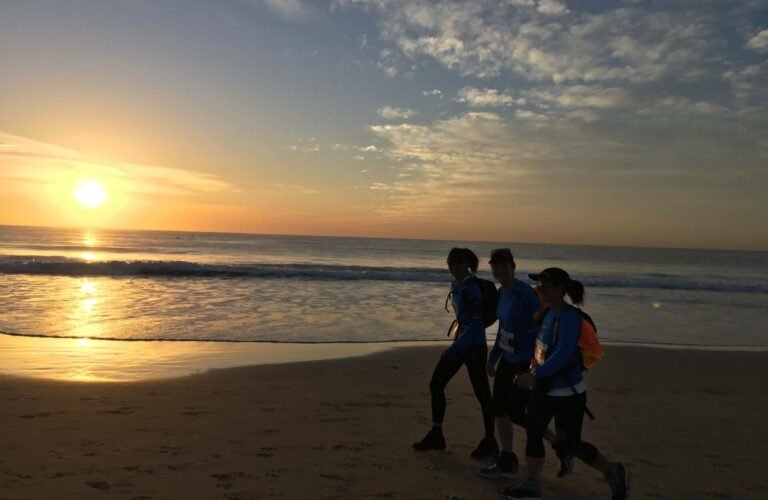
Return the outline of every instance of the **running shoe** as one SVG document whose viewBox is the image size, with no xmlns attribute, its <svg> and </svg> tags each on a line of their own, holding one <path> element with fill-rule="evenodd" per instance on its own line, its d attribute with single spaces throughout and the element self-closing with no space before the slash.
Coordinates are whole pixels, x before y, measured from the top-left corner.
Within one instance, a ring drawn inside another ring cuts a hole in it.
<svg viewBox="0 0 768 500">
<path fill-rule="evenodd" d="M 610 470 L 606 477 L 610 486 L 613 500 L 623 500 L 628 497 L 629 487 L 629 472 L 626 466 L 622 463 L 616 463 Z"/>
<path fill-rule="evenodd" d="M 413 448 L 418 451 L 443 450 L 446 448 L 446 444 L 441 428 L 434 428 L 429 431 L 421 441 L 413 443 Z"/>
<path fill-rule="evenodd" d="M 480 475 L 489 479 L 494 479 L 505 478 L 510 479 L 514 477 L 518 469 L 518 461 L 516 455 L 510 452 L 502 452 L 495 463 L 480 470 Z"/>
<path fill-rule="evenodd" d="M 471 458 L 481 461 L 492 459 L 498 456 L 500 452 L 498 445 L 494 437 L 487 437 L 481 440 L 476 449 L 471 452 Z"/>
<path fill-rule="evenodd" d="M 502 494 L 509 500 L 541 500 L 542 496 L 539 482 L 528 478 L 519 485 L 513 488 L 503 490 Z"/>
<path fill-rule="evenodd" d="M 562 478 L 569 474 L 573 471 L 575 464 L 575 457 L 571 454 L 567 452 L 562 452 L 558 450 L 557 453 L 560 463 L 560 467 L 557 473 L 557 478 Z"/>
</svg>

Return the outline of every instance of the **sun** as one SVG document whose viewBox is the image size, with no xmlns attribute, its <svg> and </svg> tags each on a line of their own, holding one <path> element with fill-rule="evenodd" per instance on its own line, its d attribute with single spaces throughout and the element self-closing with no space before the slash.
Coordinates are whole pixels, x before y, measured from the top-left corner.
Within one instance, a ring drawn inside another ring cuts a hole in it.
<svg viewBox="0 0 768 500">
<path fill-rule="evenodd" d="M 78 181 L 75 187 L 72 191 L 72 195 L 77 202 L 84 207 L 89 208 L 95 208 L 101 206 L 107 201 L 108 197 L 104 184 L 97 180 L 87 179 Z"/>
</svg>

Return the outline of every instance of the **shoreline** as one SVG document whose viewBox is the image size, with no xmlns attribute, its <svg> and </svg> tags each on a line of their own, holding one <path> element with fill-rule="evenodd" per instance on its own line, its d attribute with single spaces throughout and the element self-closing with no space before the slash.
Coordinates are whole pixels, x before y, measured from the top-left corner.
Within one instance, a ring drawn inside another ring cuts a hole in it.
<svg viewBox="0 0 768 500">
<path fill-rule="evenodd" d="M 79 337 L 59 337 L 33 336 L 0 332 L 0 355 L 5 360 L 0 369 L 0 375 L 22 378 L 66 380 L 96 382 L 130 382 L 188 377 L 213 370 L 351 358 L 404 348 L 423 347 L 445 348 L 449 342 L 442 340 L 362 342 L 317 342 L 231 341 L 102 339 Z M 662 350 L 745 353 L 768 353 L 768 346 L 710 346 L 675 344 L 657 344 L 604 341 L 603 345 L 607 347 L 645 348 Z"/>
<path fill-rule="evenodd" d="M 449 449 L 441 452 L 415 453 L 410 447 L 429 427 L 429 378 L 441 348 L 434 346 L 397 348 L 360 357 L 219 369 L 182 378 L 118 383 L 85 383 L 74 381 L 0 377 L 0 394 L 6 400 L 0 418 L 5 438 L 0 449 L 0 486 L 4 498 L 86 498 L 107 494 L 114 498 L 319 498 L 500 499 L 499 491 L 516 480 L 488 481 L 477 475 L 481 465 L 468 457 L 482 434 L 480 412 L 464 369 L 447 386 L 448 408 L 444 427 Z M 768 444 L 760 430 L 768 416 L 768 362 L 767 353 L 723 352 L 610 346 L 604 359 L 587 376 L 589 405 L 598 420 L 584 422 L 585 437 L 613 460 L 627 461 L 632 473 L 631 498 L 766 498 L 768 481 L 762 472 Z M 557 462 L 548 447 L 543 482 L 546 498 L 580 500 L 611 497 L 601 475 L 580 462 L 571 477 L 556 479 Z M 516 427 L 514 451 L 522 458 L 525 435 Z"/>
</svg>

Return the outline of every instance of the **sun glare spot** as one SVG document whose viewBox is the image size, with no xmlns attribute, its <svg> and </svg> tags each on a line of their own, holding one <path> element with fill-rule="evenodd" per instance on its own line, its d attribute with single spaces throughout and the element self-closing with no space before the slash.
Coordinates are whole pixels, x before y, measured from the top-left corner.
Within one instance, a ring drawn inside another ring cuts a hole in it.
<svg viewBox="0 0 768 500">
<path fill-rule="evenodd" d="M 88 262 L 92 262 L 97 260 L 97 255 L 92 252 L 81 252 L 81 257 L 84 261 Z"/>
<path fill-rule="evenodd" d="M 106 202 L 108 197 L 104 184 L 96 180 L 88 179 L 78 181 L 72 192 L 73 198 L 82 206 L 88 208 L 95 208 L 100 206 Z"/>
</svg>

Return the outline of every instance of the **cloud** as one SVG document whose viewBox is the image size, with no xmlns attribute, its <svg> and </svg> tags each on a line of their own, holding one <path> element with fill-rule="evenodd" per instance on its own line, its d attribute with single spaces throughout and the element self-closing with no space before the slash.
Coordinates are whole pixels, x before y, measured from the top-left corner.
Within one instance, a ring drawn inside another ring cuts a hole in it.
<svg viewBox="0 0 768 500">
<path fill-rule="evenodd" d="M 760 52 L 768 52 L 768 29 L 764 29 L 758 33 L 747 42 L 746 47 Z"/>
<path fill-rule="evenodd" d="M 515 114 L 518 118 L 526 120 L 547 120 L 549 117 L 543 114 L 541 114 L 528 110 L 516 110 Z"/>
<path fill-rule="evenodd" d="M 510 195 L 525 201 L 526 209 L 537 210 L 543 207 L 532 193 L 561 191 L 563 181 L 577 190 L 607 184 L 631 191 L 639 184 L 652 184 L 659 178 L 689 181 L 694 174 L 697 188 L 720 177 L 724 162 L 728 163 L 731 178 L 755 179 L 766 172 L 763 165 L 768 161 L 768 142 L 764 140 L 765 120 L 762 114 L 747 122 L 735 111 L 713 103 L 678 97 L 632 94 L 609 87 L 576 85 L 572 87 L 555 86 L 538 89 L 530 94 L 530 109 L 517 109 L 511 118 L 492 112 L 469 112 L 425 124 L 380 124 L 370 127 L 384 155 L 393 161 L 391 179 L 376 179 L 369 188 L 386 196 L 378 212 L 388 218 L 429 220 L 435 217 L 466 217 L 467 207 L 496 203 L 507 208 Z"/>
<path fill-rule="evenodd" d="M 760 63 L 746 66 L 736 69 L 732 69 L 723 73 L 722 78 L 729 83 L 735 96 L 744 101 L 747 101 L 751 99 L 758 100 L 764 104 L 759 107 L 765 110 L 768 96 L 768 61 Z"/>
<path fill-rule="evenodd" d="M 514 182 L 519 188 L 525 184 L 519 177 L 522 171 L 515 167 L 515 162 L 536 157 L 537 141 L 509 139 L 515 136 L 509 125 L 498 114 L 486 112 L 471 112 L 427 125 L 402 124 L 372 126 L 371 131 L 388 146 L 384 151 L 397 165 L 397 174 L 392 181 L 371 183 L 370 190 L 387 193 L 387 204 L 379 208 L 380 215 L 394 218 L 417 219 L 436 215 L 461 214 L 466 211 L 467 203 L 476 202 L 484 196 L 490 196 L 502 189 L 511 192 L 509 185 Z"/>
<path fill-rule="evenodd" d="M 390 43 L 412 62 L 420 63 L 425 58 L 432 59 L 463 76 L 485 78 L 514 73 L 530 81 L 549 81 L 557 83 L 621 82 L 638 83 L 659 81 L 670 78 L 701 79 L 717 73 L 729 48 L 728 31 L 750 17 L 746 9 L 729 9 L 726 15 L 735 17 L 730 23 L 722 24 L 722 7 L 715 3 L 665 2 L 652 4 L 618 3 L 612 8 L 571 13 L 562 1 L 542 0 L 535 4 L 531 2 L 501 2 L 497 0 L 478 0 L 471 2 L 412 0 L 337 0 L 336 5 L 348 8 L 361 8 L 376 15 L 382 38 Z M 762 47 L 762 37 L 753 42 Z"/>
<path fill-rule="evenodd" d="M 234 186 L 212 174 L 169 167 L 99 160 L 77 151 L 51 144 L 11 134 L 0 132 L 0 176 L 9 180 L 49 184 L 73 181 L 82 177 L 93 177 L 136 194 L 155 194 L 184 196 L 205 193 L 236 191 Z"/>
<path fill-rule="evenodd" d="M 442 98 L 443 94 L 441 90 L 437 89 L 434 89 L 430 91 L 423 91 L 422 94 L 424 96 L 435 96 L 439 98 Z"/>
<path fill-rule="evenodd" d="M 377 112 L 382 118 L 390 120 L 397 119 L 406 119 L 410 118 L 416 114 L 415 110 L 404 108 L 400 108 L 388 106 L 385 106 L 377 110 Z"/>
<path fill-rule="evenodd" d="M 619 87 L 606 87 L 598 85 L 575 85 L 571 86 L 540 87 L 523 92 L 526 101 L 539 107 L 547 108 L 553 106 L 565 108 L 624 108 L 632 106 L 636 98 L 631 92 Z"/>
<path fill-rule="evenodd" d="M 537 11 L 543 14 L 551 16 L 558 16 L 563 15 L 568 13 L 569 11 L 565 4 L 558 0 L 539 0 Z"/>
<path fill-rule="evenodd" d="M 301 0 L 261 0 L 269 9 L 283 19 L 290 21 L 305 21 L 310 15 L 310 6 Z M 257 0 L 248 0 L 252 3 Z"/>
<path fill-rule="evenodd" d="M 322 191 L 313 188 L 309 188 L 305 186 L 300 185 L 284 184 L 276 183 L 271 186 L 282 192 L 286 192 L 291 194 L 312 195 L 320 194 Z"/>
<path fill-rule="evenodd" d="M 510 106 L 515 104 L 524 105 L 527 101 L 524 99 L 516 99 L 511 95 L 499 91 L 495 89 L 480 89 L 472 87 L 464 87 L 458 92 L 456 100 L 467 104 L 474 107 L 497 107 Z"/>
</svg>

